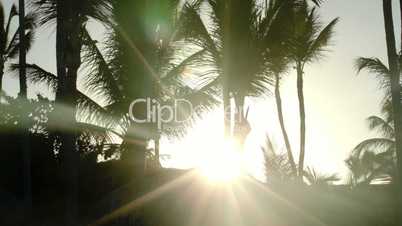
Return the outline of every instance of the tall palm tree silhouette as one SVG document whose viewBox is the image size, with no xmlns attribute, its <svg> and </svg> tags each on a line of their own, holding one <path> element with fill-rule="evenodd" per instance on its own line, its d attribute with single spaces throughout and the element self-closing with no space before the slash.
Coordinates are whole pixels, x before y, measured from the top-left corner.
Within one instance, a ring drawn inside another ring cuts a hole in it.
<svg viewBox="0 0 402 226">
<path fill-rule="evenodd" d="M 358 73 L 364 70 L 375 76 L 380 88 L 384 91 L 384 97 L 381 104 L 384 119 L 377 116 L 372 116 L 367 119 L 369 123 L 369 128 L 380 133 L 384 137 L 368 139 L 362 142 L 354 148 L 352 154 L 347 161 L 348 166 L 351 168 L 353 175 L 353 184 L 368 184 L 382 174 L 388 175 L 395 179 L 395 162 L 396 153 L 394 117 L 392 101 L 393 96 L 392 91 L 392 79 L 393 75 L 391 70 L 378 58 L 369 58 L 361 57 L 356 60 L 355 65 Z M 399 63 L 401 60 L 401 55 L 397 56 Z M 400 75 L 400 70 L 398 72 Z M 384 162 L 384 164 L 379 163 Z"/>
<path fill-rule="evenodd" d="M 401 114 L 401 97 L 400 74 L 400 65 L 398 61 L 398 57 L 396 49 L 394 26 L 392 12 L 392 1 L 388 0 L 383 0 L 383 5 L 384 23 L 386 39 L 389 69 L 391 76 L 391 88 L 393 120 L 394 124 L 396 153 L 399 191 L 402 186 L 402 174 L 399 172 L 402 172 L 402 120 L 400 116 Z M 402 203 L 402 192 L 398 192 L 399 203 L 399 208 L 401 211 Z M 401 222 L 402 218 L 399 219 Z"/>
<path fill-rule="evenodd" d="M 76 126 L 77 87 L 77 71 L 81 64 L 81 52 L 82 44 L 81 33 L 86 21 L 90 18 L 97 19 L 103 21 L 107 21 L 107 12 L 111 6 L 107 0 L 93 1 L 72 1 L 52 0 L 38 1 L 34 0 L 32 4 L 38 14 L 41 25 L 56 21 L 56 53 L 58 85 L 57 84 L 56 100 L 59 105 L 56 108 L 56 112 L 65 119 L 65 126 L 61 132 L 59 130 L 61 143 L 60 153 L 62 157 L 63 166 L 66 173 L 65 181 L 66 215 L 66 223 L 69 225 L 75 225 L 77 216 L 78 169 L 74 166 L 78 160 L 78 154 L 76 148 L 76 136 L 75 132 Z M 61 108 L 62 105 L 67 106 L 68 110 Z"/>
<path fill-rule="evenodd" d="M 12 5 L 11 9 L 10 9 L 8 18 L 6 19 L 4 9 L 2 4 L 0 2 L 0 22 L 2 26 L 0 28 L 0 89 L 1 91 L 5 65 L 5 63 L 9 60 L 16 58 L 19 54 L 20 42 L 20 33 L 19 35 L 20 27 L 13 33 L 11 33 L 11 24 L 14 18 L 18 15 L 18 11 L 16 6 Z M 34 17 L 32 14 L 28 14 L 25 18 L 25 22 L 24 30 L 26 42 L 25 49 L 28 50 L 31 46 L 33 39 L 35 23 Z"/>
<path fill-rule="evenodd" d="M 299 104 L 300 128 L 300 150 L 298 167 L 299 175 L 302 179 L 304 170 L 305 146 L 306 134 L 305 111 L 303 84 L 304 69 L 307 64 L 320 60 L 330 41 L 331 40 L 334 28 L 338 21 L 338 18 L 333 20 L 323 28 L 319 22 L 319 18 L 315 8 L 310 8 L 307 3 L 307 1 L 301 1 L 294 15 L 294 34 L 290 41 L 291 43 L 291 57 L 295 64 L 297 75 L 297 89 Z"/>
</svg>

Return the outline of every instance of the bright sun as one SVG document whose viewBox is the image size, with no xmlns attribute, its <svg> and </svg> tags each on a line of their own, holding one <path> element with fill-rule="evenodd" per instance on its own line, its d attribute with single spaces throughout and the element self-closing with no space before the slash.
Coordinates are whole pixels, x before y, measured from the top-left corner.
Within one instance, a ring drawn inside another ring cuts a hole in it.
<svg viewBox="0 0 402 226">
<path fill-rule="evenodd" d="M 247 174 L 255 177 L 259 179 L 264 180 L 262 159 L 258 137 L 250 135 L 243 151 L 240 151 L 240 149 L 234 140 L 225 140 L 223 136 L 223 125 L 220 111 L 213 111 L 204 117 L 202 122 L 196 124 L 185 138 L 177 141 L 165 141 L 161 146 L 163 148 L 161 153 L 170 156 L 162 161 L 163 166 L 169 168 L 179 168 L 184 169 L 195 168 L 204 179 L 209 183 L 232 183 L 237 181 L 240 176 Z"/>
<path fill-rule="evenodd" d="M 219 144 L 215 144 L 214 146 L 218 147 L 214 154 L 208 156 L 208 159 L 201 161 L 199 166 L 197 167 L 202 175 L 210 182 L 217 183 L 229 183 L 233 182 L 241 176 L 243 169 L 243 159 L 234 141 L 226 141 Z"/>
</svg>

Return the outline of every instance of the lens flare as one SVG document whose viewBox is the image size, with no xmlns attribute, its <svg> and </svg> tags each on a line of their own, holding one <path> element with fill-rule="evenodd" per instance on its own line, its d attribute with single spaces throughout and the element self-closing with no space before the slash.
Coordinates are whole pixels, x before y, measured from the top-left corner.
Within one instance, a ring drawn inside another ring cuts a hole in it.
<svg viewBox="0 0 402 226">
<path fill-rule="evenodd" d="M 214 155 L 210 156 L 208 160 L 200 161 L 202 162 L 198 168 L 202 176 L 206 178 L 208 182 L 219 183 L 228 183 L 235 182 L 241 175 L 243 170 L 243 164 L 242 157 L 238 148 L 237 149 L 234 141 L 226 141 L 217 146 L 221 148 L 215 152 Z"/>
</svg>

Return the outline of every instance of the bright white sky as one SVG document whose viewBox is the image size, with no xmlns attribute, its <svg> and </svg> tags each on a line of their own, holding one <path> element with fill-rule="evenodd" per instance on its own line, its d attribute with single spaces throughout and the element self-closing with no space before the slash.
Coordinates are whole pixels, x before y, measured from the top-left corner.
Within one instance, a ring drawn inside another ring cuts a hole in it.
<svg viewBox="0 0 402 226">
<path fill-rule="evenodd" d="M 362 140 L 375 135 L 368 131 L 365 120 L 368 116 L 379 113 L 379 103 L 382 97 L 382 92 L 378 91 L 376 81 L 366 73 L 357 76 L 353 66 L 354 60 L 357 56 L 378 57 L 386 62 L 386 51 L 382 12 L 382 1 L 376 0 L 327 0 L 320 10 L 323 20 L 327 22 L 336 17 L 341 19 L 336 29 L 335 41 L 331 51 L 323 61 L 310 66 L 306 69 L 305 82 L 305 90 L 307 121 L 307 143 L 306 164 L 323 173 L 338 173 L 345 176 L 346 171 L 344 160 L 352 148 Z M 201 124 L 184 140 L 175 144 L 169 143 L 162 146 L 162 152 L 171 154 L 172 159 L 166 164 L 177 167 L 192 167 L 204 152 L 213 152 L 213 145 L 219 133 L 214 125 L 220 124 L 217 111 L 208 116 L 205 122 Z M 250 120 L 253 127 L 252 136 L 254 151 L 247 153 L 248 158 L 259 158 L 261 153 L 258 147 L 262 144 L 266 134 L 272 137 L 279 147 L 283 146 L 277 123 L 276 109 L 273 100 L 269 99 L 254 101 L 250 108 Z M 36 41 L 28 56 L 28 62 L 37 64 L 50 71 L 55 71 L 55 28 L 51 26 L 38 30 Z M 290 73 L 283 85 L 282 89 L 284 104 L 285 119 L 294 150 L 298 151 L 298 119 L 296 85 L 294 73 Z M 15 95 L 18 91 L 18 81 L 11 75 L 6 73 L 3 89 L 10 95 Z M 101 37 L 103 31 L 97 24 L 90 24 L 93 37 Z M 43 87 L 29 87 L 29 95 L 33 97 L 35 93 L 49 94 Z M 394 15 L 396 23 L 396 31 L 399 35 L 399 7 L 395 5 Z M 2 0 L 7 12 L 14 0 Z M 188 149 L 189 145 L 196 148 Z M 260 166 L 253 164 L 256 169 Z M 400 39 L 397 34 L 398 44 Z"/>
</svg>

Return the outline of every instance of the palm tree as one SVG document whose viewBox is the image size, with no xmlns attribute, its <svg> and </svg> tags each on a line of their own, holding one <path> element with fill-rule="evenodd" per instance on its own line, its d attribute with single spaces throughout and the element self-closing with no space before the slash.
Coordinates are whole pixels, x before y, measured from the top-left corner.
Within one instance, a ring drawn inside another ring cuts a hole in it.
<svg viewBox="0 0 402 226">
<path fill-rule="evenodd" d="M 19 92 L 20 97 L 25 98 L 27 97 L 27 93 L 26 74 L 25 70 L 26 58 L 26 46 L 25 48 L 26 43 L 25 18 L 25 0 L 19 0 L 19 25 L 20 23 L 19 30 L 19 37 L 20 41 L 19 54 L 19 64 L 21 65 L 19 78 L 20 84 L 20 94 Z"/>
<path fill-rule="evenodd" d="M 16 58 L 19 54 L 20 61 L 23 65 L 26 57 L 26 51 L 28 51 L 31 45 L 33 38 L 33 31 L 35 26 L 34 17 L 30 15 L 25 16 L 24 1 L 19 1 L 19 12 L 14 4 L 12 6 L 7 20 L 6 20 L 2 4 L 0 2 L 0 25 L 1 23 L 0 32 L 0 94 L 2 91 L 2 83 L 4 72 L 5 63 L 9 60 Z M 24 164 L 24 196 L 26 203 L 27 210 L 29 210 L 31 205 L 31 194 L 30 157 L 28 143 L 28 136 L 24 135 L 21 143 L 24 151 L 23 160 Z M 20 83 L 20 97 L 26 98 L 26 80 L 24 70 L 21 70 L 19 79 Z M 11 33 L 10 28 L 13 18 L 19 14 L 19 28 L 13 33 Z"/>
<path fill-rule="evenodd" d="M 41 25 L 47 24 L 52 21 L 56 21 L 56 48 L 57 70 L 58 83 L 56 95 L 56 101 L 60 106 L 56 107 L 58 114 L 62 115 L 65 120 L 66 124 L 71 126 L 72 130 L 68 131 L 60 131 L 61 135 L 61 147 L 60 152 L 63 159 L 63 164 L 66 174 L 66 199 L 67 205 L 66 220 L 67 224 L 72 225 L 76 224 L 75 220 L 77 213 L 77 180 L 78 172 L 75 163 L 78 159 L 76 149 L 75 119 L 77 102 L 77 90 L 76 86 L 77 80 L 77 71 L 81 64 L 81 52 L 82 44 L 81 33 L 86 21 L 90 18 L 93 18 L 102 21 L 107 21 L 107 12 L 110 8 L 109 2 L 105 0 L 97 1 L 92 1 L 88 0 L 84 1 L 40 0 L 34 0 L 32 3 L 39 17 Z M 62 112 L 61 104 L 69 107 L 67 111 Z"/>
<path fill-rule="evenodd" d="M 278 186 L 279 188 L 295 179 L 296 174 L 294 174 L 293 167 L 289 160 L 288 156 L 279 152 L 273 144 L 270 138 L 267 136 L 265 146 L 262 147 L 264 159 L 265 176 L 268 183 L 272 186 Z"/>
<path fill-rule="evenodd" d="M 312 63 L 320 59 L 329 44 L 330 40 L 331 40 L 334 28 L 338 21 L 338 18 L 334 19 L 326 26 L 323 29 L 319 22 L 319 18 L 314 7 L 310 9 L 306 1 L 302 1 L 295 12 L 294 19 L 294 34 L 290 41 L 291 43 L 291 57 L 295 64 L 297 75 L 297 89 L 299 104 L 300 126 L 300 149 L 298 169 L 300 178 L 303 178 L 304 167 L 306 131 L 304 95 L 303 88 L 303 83 L 304 69 L 306 64 Z"/>
<path fill-rule="evenodd" d="M 275 45 L 271 44 L 285 42 L 285 38 L 281 36 L 283 33 L 279 27 L 285 27 L 279 25 L 289 18 L 284 16 L 291 7 L 284 7 L 284 5 L 289 6 L 293 6 L 292 1 L 274 1 L 270 2 L 269 10 L 264 10 L 258 6 L 257 2 L 252 0 L 246 1 L 234 1 L 226 7 L 227 1 L 221 1 L 209 0 L 207 5 L 211 11 L 210 16 L 207 23 L 200 15 L 200 9 L 198 4 L 191 5 L 187 4 L 184 11 L 185 17 L 184 29 L 181 34 L 185 39 L 201 49 L 206 49 L 203 56 L 207 69 L 202 77 L 208 83 L 222 88 L 223 92 L 223 99 L 225 111 L 229 109 L 229 96 L 233 97 L 237 111 L 235 123 L 235 130 L 241 131 L 241 129 L 236 129 L 240 124 L 238 119 L 244 118 L 244 112 L 243 107 L 246 96 L 259 96 L 269 91 L 267 86 L 273 83 L 272 75 L 269 71 L 268 65 L 271 57 L 269 48 Z M 230 16 L 230 25 L 226 22 Z"/>
<path fill-rule="evenodd" d="M 20 47 L 20 33 L 21 29 L 19 28 L 15 33 L 11 33 L 10 26 L 14 17 L 18 15 L 18 11 L 15 5 L 12 5 L 7 20 L 5 17 L 4 9 L 2 4 L 0 2 L 0 26 L 1 24 L 0 31 L 0 91 L 2 87 L 2 82 L 4 73 L 5 63 L 9 60 L 13 59 L 18 56 Z M 33 14 L 28 14 L 25 18 L 25 27 L 24 25 L 25 40 L 26 44 L 24 49 L 29 51 L 33 38 L 33 30 L 35 26 Z"/>
<path fill-rule="evenodd" d="M 110 25 L 110 32 L 107 43 L 109 47 L 104 55 L 94 46 L 84 57 L 89 56 L 87 64 L 93 66 L 87 77 L 85 84 L 89 89 L 94 90 L 96 94 L 107 100 L 110 112 L 122 121 L 121 128 L 125 133 L 124 145 L 126 149 L 122 155 L 123 159 L 136 159 L 141 170 L 146 151 L 144 145 L 147 140 L 153 139 L 157 145 L 161 132 L 165 135 L 183 135 L 189 123 L 163 123 L 162 128 L 158 128 L 156 123 L 141 124 L 134 121 L 127 112 L 132 101 L 141 98 L 149 97 L 157 99 L 160 104 L 173 106 L 175 99 L 185 99 L 189 101 L 195 106 L 201 106 L 206 110 L 210 109 L 217 101 L 211 95 L 214 91 L 212 87 L 204 86 L 190 87 L 182 76 L 183 72 L 189 65 L 198 60 L 200 55 L 205 51 L 201 50 L 188 55 L 177 57 L 177 49 L 186 47 L 175 41 L 176 25 L 181 20 L 178 0 L 156 2 L 148 5 L 143 2 L 119 1 L 114 4 L 114 15 L 116 23 Z M 144 12 L 143 16 L 139 18 L 140 13 L 134 14 L 126 9 L 134 9 Z M 135 109 L 136 116 L 145 114 L 144 109 Z M 158 17 L 146 19 L 150 15 L 158 15 Z M 134 140 L 141 141 L 140 144 L 129 142 Z M 157 153 L 157 147 L 155 147 L 156 155 L 155 159 L 159 159 Z M 137 25 L 133 26 L 132 21 L 136 21 Z M 185 112 L 190 109 L 180 109 Z M 145 31 L 143 26 L 148 27 Z M 134 154 L 139 156 L 129 156 Z"/>
<path fill-rule="evenodd" d="M 389 67 L 389 72 L 391 79 L 391 88 L 392 104 L 395 127 L 396 143 L 397 148 L 398 164 L 402 170 L 401 160 L 401 156 L 402 148 L 400 139 L 401 137 L 401 122 L 401 118 L 396 116 L 400 115 L 400 99 L 401 95 L 400 78 L 400 71 L 398 57 L 396 50 L 395 41 L 395 37 L 393 25 L 392 10 L 392 2 L 385 0 L 383 0 L 383 8 L 386 37 Z"/>
<path fill-rule="evenodd" d="M 392 106 L 393 118 L 395 133 L 395 140 L 396 152 L 398 179 L 399 191 L 402 186 L 402 130 L 401 125 L 402 127 L 401 110 L 401 106 L 400 99 L 401 101 L 400 72 L 400 66 L 398 63 L 398 58 L 396 50 L 394 26 L 393 22 L 392 11 L 392 2 L 389 0 L 383 0 L 383 6 L 384 22 L 386 38 L 387 49 L 388 61 L 391 77 L 391 84 Z M 402 192 L 397 193 L 399 197 L 400 210 L 402 206 Z"/>
<path fill-rule="evenodd" d="M 25 22 L 25 0 L 19 0 L 19 32 L 18 30 L 19 38 L 19 65 L 21 65 L 19 72 L 20 92 L 18 97 L 26 99 L 27 97 L 27 91 L 26 68 L 25 69 L 26 61 L 26 48 L 27 44 Z M 31 178 L 31 151 L 29 145 L 29 140 L 28 129 L 22 136 L 23 157 L 24 175 L 24 196 L 27 210 L 30 211 L 32 206 Z"/>
<path fill-rule="evenodd" d="M 80 94 L 78 110 L 86 114 L 77 113 L 77 117 L 85 115 L 83 121 L 97 124 L 110 130 L 111 127 L 117 128 L 123 135 L 124 141 L 122 146 L 124 150 L 134 150 L 131 138 L 142 132 L 143 145 L 149 139 L 158 139 L 154 136 L 160 136 L 156 132 L 153 123 L 140 130 L 143 125 L 133 122 L 127 112 L 131 101 L 141 97 L 140 89 L 158 99 L 161 104 L 174 104 L 174 99 L 185 99 L 191 102 L 194 106 L 201 107 L 205 110 L 211 109 L 217 102 L 210 94 L 215 91 L 210 87 L 203 87 L 191 88 L 180 79 L 183 70 L 195 60 L 202 50 L 177 61 L 172 60 L 176 52 L 177 45 L 172 42 L 175 31 L 174 24 L 178 16 L 171 16 L 177 7 L 173 0 L 171 5 L 165 6 L 165 19 L 161 19 L 163 27 L 156 28 L 150 47 L 141 52 L 133 50 L 133 40 L 127 39 L 127 32 L 123 30 L 120 23 L 108 23 L 109 36 L 106 44 L 108 48 L 104 51 L 98 48 L 97 41 L 93 40 L 85 29 L 82 32 L 83 45 L 82 52 L 83 65 L 86 69 L 82 76 L 84 88 Z M 28 78 L 32 83 L 43 82 L 56 91 L 58 77 L 31 63 L 28 67 Z M 183 135 L 190 124 L 186 122 L 177 124 L 164 124 L 161 132 L 165 135 L 172 136 Z M 130 68 L 133 61 L 139 64 L 145 64 L 151 67 L 151 63 L 156 64 L 155 68 L 143 69 L 147 74 L 133 71 L 139 67 Z M 138 54 L 155 53 L 158 59 L 143 61 L 138 58 Z M 117 9 L 126 9 L 127 3 L 119 2 L 120 6 L 115 6 L 115 21 L 119 22 L 117 15 L 123 17 Z M 158 77 L 151 83 L 141 84 L 145 77 L 156 76 Z M 92 101 L 90 97 L 102 99 L 104 107 Z M 134 83 L 138 85 L 139 89 L 133 90 Z M 131 151 L 123 151 L 123 158 L 127 154 Z M 143 39 L 148 40 L 149 31 Z M 160 21 L 156 21 L 155 27 L 159 26 Z M 123 57 L 131 54 L 131 58 Z M 164 8 L 159 3 L 158 8 Z M 126 17 L 122 23 L 127 23 Z M 151 16 L 156 13 L 148 12 Z M 134 73 L 127 73 L 131 69 Z M 142 29 L 140 25 L 136 29 Z"/>
<path fill-rule="evenodd" d="M 279 7 L 283 8 L 282 9 L 282 13 L 275 16 L 282 22 L 277 24 L 270 29 L 275 30 L 270 41 L 269 53 L 270 57 L 268 67 L 270 72 L 273 74 L 275 82 L 275 91 L 274 93 L 277 109 L 278 118 L 288 157 L 289 165 L 290 163 L 294 175 L 297 175 L 297 170 L 296 165 L 294 159 L 292 150 L 287 131 L 285 126 L 283 114 L 282 101 L 280 90 L 280 85 L 282 77 L 288 70 L 291 63 L 289 52 L 289 42 L 282 40 L 288 40 L 292 34 L 291 30 L 292 24 L 290 19 L 286 19 L 293 13 L 294 6 L 295 8 L 294 2 L 290 1 L 276 0 L 278 1 L 270 1 L 270 3 L 267 7 L 268 14 L 275 15 L 273 12 Z"/>
<path fill-rule="evenodd" d="M 351 172 L 350 181 L 353 186 L 366 184 L 370 184 L 374 180 L 381 180 L 385 182 L 390 182 L 395 179 L 396 167 L 395 154 L 396 156 L 395 147 L 395 132 L 393 122 L 389 121 L 377 116 L 370 116 L 367 120 L 370 129 L 378 132 L 382 136 L 379 137 L 367 139 L 358 144 L 352 151 L 346 162 L 347 165 Z"/>
<path fill-rule="evenodd" d="M 351 181 L 353 185 L 362 184 L 368 184 L 380 176 L 389 175 L 384 179 L 390 179 L 395 178 L 395 173 L 391 174 L 392 170 L 386 167 L 387 166 L 395 168 L 395 161 L 389 158 L 390 156 L 394 158 L 396 153 L 395 144 L 395 137 L 394 120 L 392 108 L 392 74 L 388 67 L 378 58 L 369 58 L 361 57 L 356 60 L 355 66 L 359 74 L 363 70 L 366 70 L 375 76 L 378 81 L 380 89 L 384 90 L 385 94 L 382 103 L 382 113 L 385 119 L 375 116 L 368 117 L 369 124 L 369 128 L 377 130 L 384 137 L 369 139 L 364 141 L 357 146 L 355 148 L 347 161 L 347 164 L 352 172 Z M 383 162 L 386 160 L 388 161 L 380 165 L 379 162 Z M 399 55 L 399 63 L 401 59 Z M 385 169 L 388 173 L 384 173 Z"/>
<path fill-rule="evenodd" d="M 383 5 L 384 21 L 386 37 L 387 48 L 389 68 L 391 73 L 391 83 L 392 105 L 393 118 L 395 131 L 395 139 L 396 153 L 398 178 L 398 182 L 397 184 L 399 188 L 399 191 L 402 186 L 402 134 L 402 129 L 401 131 L 402 122 L 400 117 L 401 111 L 401 105 L 400 100 L 401 96 L 400 77 L 400 63 L 398 66 L 398 59 L 396 51 L 395 41 L 395 37 L 393 24 L 392 11 L 392 1 L 383 0 Z M 400 191 L 398 194 L 399 202 L 400 206 L 399 207 L 401 210 L 402 204 L 402 194 Z"/>
</svg>

